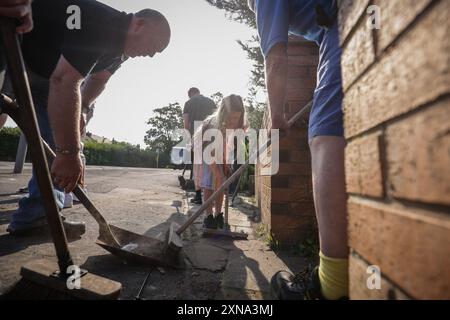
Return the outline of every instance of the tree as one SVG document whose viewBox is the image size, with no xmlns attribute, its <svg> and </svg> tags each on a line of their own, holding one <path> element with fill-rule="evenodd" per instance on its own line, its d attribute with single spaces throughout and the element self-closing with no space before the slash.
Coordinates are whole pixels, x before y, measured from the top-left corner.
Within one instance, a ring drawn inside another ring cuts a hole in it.
<svg viewBox="0 0 450 320">
<path fill-rule="evenodd" d="M 215 103 L 218 108 L 223 98 L 223 94 L 221 92 L 217 92 L 213 94 L 210 97 Z"/>
<path fill-rule="evenodd" d="M 250 127 L 257 130 L 257 129 L 261 129 L 263 126 L 263 120 L 266 107 L 266 104 L 264 103 L 259 102 L 255 99 L 251 97 L 245 99 L 245 103 L 247 107 L 247 114 L 248 120 L 250 124 Z"/>
<path fill-rule="evenodd" d="M 265 85 L 265 69 L 264 58 L 261 51 L 258 38 L 259 37 L 253 36 L 251 40 L 244 41 L 240 40 L 236 41 L 247 54 L 247 58 L 253 61 L 253 70 L 251 70 L 251 75 L 250 80 L 251 88 L 255 90 L 265 90 L 266 86 Z"/>
<path fill-rule="evenodd" d="M 238 22 L 244 23 L 253 28 L 256 29 L 256 23 L 255 14 L 249 9 L 248 5 L 247 0 L 206 0 L 209 4 L 216 7 L 221 10 L 224 10 L 227 17 Z"/>
<path fill-rule="evenodd" d="M 256 30 L 256 20 L 255 13 L 250 10 L 247 3 L 247 0 L 204 0 L 211 5 L 221 10 L 225 10 L 225 16 L 232 20 L 243 23 Z M 247 54 L 247 57 L 254 62 L 253 66 L 252 75 L 250 80 L 251 84 L 256 90 L 260 89 L 265 90 L 264 58 L 260 49 L 258 36 L 253 36 L 252 39 L 244 40 L 245 41 L 240 40 L 236 41 Z"/>
<path fill-rule="evenodd" d="M 267 107 L 266 103 L 258 101 L 257 97 L 259 92 L 262 92 L 264 96 L 266 95 L 264 58 L 260 49 L 259 40 L 257 36 L 253 36 L 251 39 L 245 40 L 238 40 L 237 42 L 240 46 L 247 54 L 247 58 L 253 61 L 253 70 L 251 70 L 250 85 L 248 96 L 245 100 L 247 105 L 248 117 L 252 128 L 259 129 L 262 125 L 262 121 L 265 110 Z M 256 21 L 255 14 L 249 8 L 246 0 L 230 0 L 226 1 L 222 0 L 205 0 L 211 5 L 221 10 L 225 10 L 225 15 L 230 19 L 245 24 L 254 29 L 256 29 Z"/>
<path fill-rule="evenodd" d="M 165 155 L 169 156 L 172 149 L 179 141 L 173 141 L 172 138 L 177 129 L 183 129 L 182 114 L 182 109 L 179 103 L 175 102 L 176 103 L 171 103 L 167 106 L 153 110 L 154 114 L 146 123 L 150 125 L 150 129 L 146 133 L 144 140 L 149 149 L 153 151 L 159 150 Z"/>
</svg>

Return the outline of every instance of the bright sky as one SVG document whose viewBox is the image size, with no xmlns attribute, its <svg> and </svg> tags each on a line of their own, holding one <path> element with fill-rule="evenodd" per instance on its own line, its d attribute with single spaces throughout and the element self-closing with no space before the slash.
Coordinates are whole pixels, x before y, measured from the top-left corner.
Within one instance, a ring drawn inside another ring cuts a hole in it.
<svg viewBox="0 0 450 320">
<path fill-rule="evenodd" d="M 251 65 L 251 61 L 247 60 L 245 53 L 235 41 L 239 39 L 243 40 L 250 39 L 253 32 L 249 27 L 229 20 L 224 16 L 224 12 L 213 7 L 203 0 L 99 0 L 121 11 L 135 12 L 148 7 L 162 12 L 169 21 L 172 31 L 171 42 L 166 50 L 152 58 L 143 58 L 129 59 L 114 75 L 96 105 L 95 114 L 87 130 L 99 135 L 144 146 L 143 138 L 148 127 L 145 122 L 152 114 L 153 109 L 164 106 L 172 102 L 179 102 L 182 106 L 187 99 L 187 90 L 193 86 L 198 87 L 206 97 L 220 90 L 225 95 L 233 93 L 247 96 Z M 10 120 L 7 125 L 14 125 Z"/>
</svg>

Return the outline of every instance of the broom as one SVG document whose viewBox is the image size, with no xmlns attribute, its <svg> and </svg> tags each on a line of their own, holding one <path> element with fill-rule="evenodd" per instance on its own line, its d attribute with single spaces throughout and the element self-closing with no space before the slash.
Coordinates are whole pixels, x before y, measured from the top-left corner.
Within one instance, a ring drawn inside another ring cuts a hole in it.
<svg viewBox="0 0 450 320">
<path fill-rule="evenodd" d="M 12 84 L 19 106 L 18 112 L 23 124 L 22 129 L 27 139 L 32 160 L 48 221 L 57 257 L 57 263 L 46 260 L 33 261 L 21 268 L 22 279 L 1 298 L 4 299 L 93 299 L 117 299 L 121 290 L 121 284 L 117 282 L 92 274 L 75 266 L 68 248 L 67 240 L 53 192 L 53 188 L 44 151 L 39 132 L 32 98 L 24 63 L 17 35 L 15 33 L 15 21 L 7 18 L 0 18 L 0 25 L 2 38 Z M 72 270 L 77 272 L 74 277 L 67 272 Z"/>
</svg>

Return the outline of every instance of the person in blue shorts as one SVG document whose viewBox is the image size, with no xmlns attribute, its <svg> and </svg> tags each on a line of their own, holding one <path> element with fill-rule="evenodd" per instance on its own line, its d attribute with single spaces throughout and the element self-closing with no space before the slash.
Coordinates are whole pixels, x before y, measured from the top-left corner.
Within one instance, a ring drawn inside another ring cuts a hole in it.
<svg viewBox="0 0 450 320">
<path fill-rule="evenodd" d="M 255 12 L 262 53 L 265 57 L 266 79 L 271 116 L 272 129 L 288 130 L 288 126 L 284 114 L 283 107 L 285 103 L 288 64 L 287 59 L 288 34 L 300 36 L 318 44 L 320 54 L 316 87 L 309 125 L 309 142 L 311 151 L 314 199 L 319 230 L 320 246 L 320 263 L 315 269 L 305 272 L 296 277 L 285 271 L 281 271 L 274 275 L 271 281 L 272 293 L 279 299 L 320 299 L 335 300 L 348 298 L 348 256 L 346 203 L 344 157 L 345 141 L 343 135 L 341 52 L 337 22 L 337 1 L 329 0 L 249 0 L 249 7 Z"/>
</svg>

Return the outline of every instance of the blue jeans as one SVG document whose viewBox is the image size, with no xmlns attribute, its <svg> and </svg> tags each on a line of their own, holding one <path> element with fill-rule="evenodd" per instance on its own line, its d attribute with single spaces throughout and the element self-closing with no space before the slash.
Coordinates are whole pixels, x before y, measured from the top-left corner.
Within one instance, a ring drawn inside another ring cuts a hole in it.
<svg viewBox="0 0 450 320">
<path fill-rule="evenodd" d="M 19 209 L 13 214 L 9 227 L 14 230 L 25 229 L 33 226 L 33 223 L 42 218 L 46 215 L 36 177 L 34 169 L 33 170 L 32 177 L 28 184 L 29 192 L 29 196 L 22 198 L 19 202 Z M 29 72 L 29 76 L 36 114 L 42 138 L 54 149 L 54 145 L 53 134 L 49 122 L 47 110 L 49 84 L 47 80 L 35 75 L 31 72 Z M 62 209 L 64 205 L 64 199 L 65 195 L 63 190 L 59 189 L 54 189 L 54 191 L 56 202 L 59 208 Z"/>
</svg>

